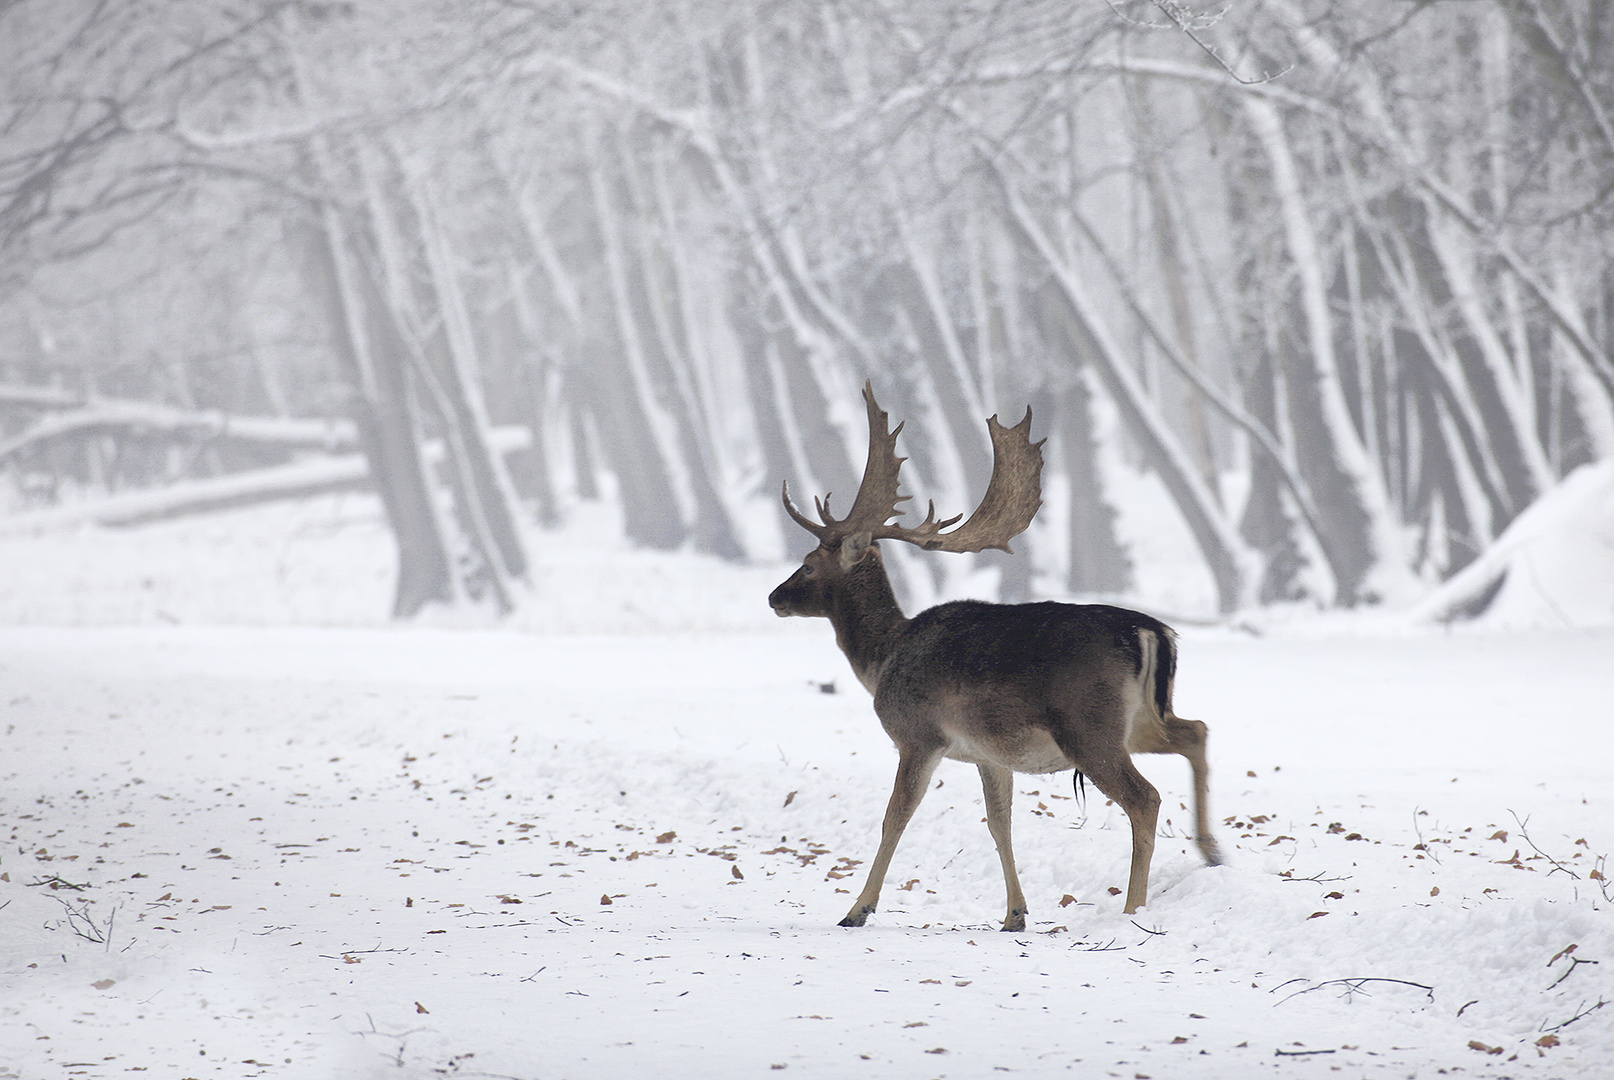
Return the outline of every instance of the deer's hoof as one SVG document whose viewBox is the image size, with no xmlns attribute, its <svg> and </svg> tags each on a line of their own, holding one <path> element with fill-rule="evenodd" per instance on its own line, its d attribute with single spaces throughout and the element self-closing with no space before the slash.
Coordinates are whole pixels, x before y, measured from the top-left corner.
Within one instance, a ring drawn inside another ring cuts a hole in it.
<svg viewBox="0 0 1614 1080">
<path fill-rule="evenodd" d="M 865 905 L 855 908 L 837 924 L 842 927 L 861 927 L 865 925 L 868 915 L 875 911 L 875 905 Z"/>
<path fill-rule="evenodd" d="M 1022 908 L 1008 913 L 1003 923 L 1002 931 L 1018 933 L 1026 931 L 1026 921 L 1027 909 Z"/>
</svg>

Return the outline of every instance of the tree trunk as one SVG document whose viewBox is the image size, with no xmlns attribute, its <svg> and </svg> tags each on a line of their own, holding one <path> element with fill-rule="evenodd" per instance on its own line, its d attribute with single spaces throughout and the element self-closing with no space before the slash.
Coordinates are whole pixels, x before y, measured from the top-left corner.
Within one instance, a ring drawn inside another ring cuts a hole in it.
<svg viewBox="0 0 1614 1080">
<path fill-rule="evenodd" d="M 1230 613 L 1252 600 L 1254 558 L 1223 515 L 1214 494 L 1206 487 L 1192 461 L 1145 393 L 1073 271 L 1065 264 L 1004 176 L 994 170 L 1005 205 L 1007 224 L 1019 239 L 1028 258 L 1047 268 L 1050 283 L 1040 294 L 1039 324 L 1052 352 L 1075 365 L 1091 361 L 1150 465 L 1161 476 L 1196 541 L 1216 585 L 1218 610 Z"/>
<path fill-rule="evenodd" d="M 724 467 L 710 412 L 706 409 L 697 370 L 697 340 L 687 319 L 685 268 L 677 256 L 678 231 L 660 169 L 651 161 L 653 195 L 644 191 L 633 156 L 621 147 L 618 156 L 630 204 L 642 223 L 629 231 L 634 242 L 625 245 L 624 258 L 631 264 L 628 283 L 635 319 L 647 330 L 642 337 L 646 359 L 651 365 L 673 423 L 683 459 L 688 463 L 694 514 L 691 531 L 695 549 L 730 561 L 742 559 L 745 553 L 728 506 L 722 494 Z M 656 135 L 649 133 L 644 154 L 657 159 Z M 653 233 L 664 238 L 660 247 L 652 242 Z"/>
<path fill-rule="evenodd" d="M 437 368 L 446 399 L 444 417 L 454 431 L 448 442 L 469 493 L 475 498 L 474 513 L 494 549 L 489 555 L 498 559 L 494 568 L 500 577 L 524 579 L 529 562 L 515 514 L 517 499 L 502 457 L 493 452 L 487 440 L 491 425 L 481 387 L 481 365 L 466 299 L 437 209 L 418 179 L 405 175 L 403 181 L 409 190 L 428 274 L 428 293 L 441 320 L 445 349 Z"/>
<path fill-rule="evenodd" d="M 1247 117 L 1266 153 L 1289 255 L 1297 278 L 1297 293 L 1289 324 L 1293 329 L 1282 341 L 1291 399 L 1291 417 L 1298 434 L 1299 461 L 1323 524 L 1322 542 L 1335 576 L 1336 602 L 1346 606 L 1400 597 L 1411 592 L 1413 585 L 1382 481 L 1353 425 L 1336 363 L 1322 254 L 1304 201 L 1297 168 L 1278 111 L 1268 100 L 1247 95 L 1242 99 Z"/>
<path fill-rule="evenodd" d="M 392 616 L 409 618 L 431 603 L 453 604 L 456 594 L 448 549 L 420 447 L 422 437 L 417 404 L 395 328 L 391 325 L 377 288 L 348 250 L 350 234 L 334 207 L 326 203 L 311 246 L 320 283 L 314 292 L 324 298 L 334 351 L 350 386 L 352 412 L 371 477 L 382 500 L 397 547 L 398 569 Z"/>
<path fill-rule="evenodd" d="M 610 178 L 603 172 L 603 163 L 596 161 L 589 167 L 589 179 L 602 256 L 610 292 L 606 299 L 625 380 L 622 407 L 611 410 L 621 422 L 634 424 L 642 435 L 640 441 L 655 446 L 655 459 L 661 463 L 666 485 L 657 497 L 664 506 L 663 518 L 678 521 L 679 543 L 683 540 L 688 523 L 695 515 L 694 476 L 680 449 L 676 421 L 659 401 L 634 304 L 625 249 Z M 632 438 L 626 429 L 615 429 L 612 439 Z"/>
<path fill-rule="evenodd" d="M 1092 413 L 1094 395 L 1091 369 L 1082 369 L 1058 397 L 1057 414 L 1060 421 L 1056 439 L 1069 489 L 1067 589 L 1078 595 L 1117 596 L 1125 593 L 1133 583 L 1131 562 L 1116 535 L 1116 512 L 1106 498 L 1099 466 L 1099 446 L 1095 437 Z"/>
</svg>

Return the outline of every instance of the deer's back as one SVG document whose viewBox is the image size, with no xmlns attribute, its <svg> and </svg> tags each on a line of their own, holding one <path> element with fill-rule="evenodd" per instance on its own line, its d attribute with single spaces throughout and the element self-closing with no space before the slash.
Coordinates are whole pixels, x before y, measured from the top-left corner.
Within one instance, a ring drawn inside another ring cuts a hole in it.
<svg viewBox="0 0 1614 1080">
<path fill-rule="evenodd" d="M 994 759 L 1019 771 L 1044 772 L 1073 767 L 1041 734 L 1079 715 L 1126 728 L 1146 695 L 1158 700 L 1163 715 L 1174 662 L 1171 629 L 1145 614 L 1107 605 L 1077 605 L 1053 602 L 1011 605 L 958 600 L 933 607 L 913 618 L 882 670 L 875 697 L 876 710 L 888 732 L 900 743 L 907 738 L 937 739 L 956 748 L 949 755 L 965 760 Z M 1146 649 L 1156 647 L 1156 685 L 1141 686 Z M 1028 744 L 1025 724 L 1039 730 Z M 1155 636 L 1154 646 L 1143 643 L 1146 634 Z"/>
</svg>

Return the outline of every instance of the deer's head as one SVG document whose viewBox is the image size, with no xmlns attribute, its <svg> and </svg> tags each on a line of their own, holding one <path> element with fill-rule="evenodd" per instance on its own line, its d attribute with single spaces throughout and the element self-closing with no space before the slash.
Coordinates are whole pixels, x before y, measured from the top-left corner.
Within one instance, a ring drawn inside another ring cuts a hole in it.
<svg viewBox="0 0 1614 1080">
<path fill-rule="evenodd" d="M 864 476 L 852 506 L 844 518 L 833 518 L 828 507 L 829 496 L 813 500 L 820 522 L 814 522 L 792 505 L 786 483 L 781 494 L 787 514 L 820 542 L 795 573 L 771 593 L 769 602 L 778 615 L 831 617 L 844 584 L 864 580 L 889 592 L 876 541 L 899 540 L 927 549 L 963 553 L 994 548 L 1009 552 L 1008 541 L 1027 528 L 1040 505 L 1041 442 L 1030 442 L 1031 409 L 1015 427 L 1003 428 L 995 415 L 986 421 L 994 450 L 994 467 L 986 494 L 970 518 L 951 532 L 942 532 L 962 520 L 963 514 L 937 521 L 933 501 L 923 523 L 909 527 L 889 523 L 902 514 L 898 504 L 912 497 L 899 494 L 898 472 L 905 458 L 896 456 L 895 447 L 902 425 L 890 431 L 888 414 L 877 405 L 869 382 L 863 390 L 869 425 L 869 447 Z"/>
</svg>

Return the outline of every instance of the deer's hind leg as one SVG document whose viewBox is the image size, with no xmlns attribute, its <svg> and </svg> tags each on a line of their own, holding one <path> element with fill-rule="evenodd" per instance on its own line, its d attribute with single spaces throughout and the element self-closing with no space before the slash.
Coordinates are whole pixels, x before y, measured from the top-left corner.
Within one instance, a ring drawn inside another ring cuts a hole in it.
<svg viewBox="0 0 1614 1080">
<path fill-rule="evenodd" d="M 1187 758 L 1191 768 L 1194 787 L 1195 841 L 1207 865 L 1221 865 L 1223 860 L 1216 840 L 1211 830 L 1208 806 L 1208 767 L 1206 753 L 1208 729 L 1204 722 L 1168 715 L 1165 721 L 1165 729 L 1170 751 Z"/>
<path fill-rule="evenodd" d="M 982 763 L 978 767 L 981 776 L 989 830 L 995 842 L 1002 866 L 1006 888 L 1006 914 L 1001 929 L 1011 932 L 1024 932 L 1026 924 L 1027 905 L 1016 871 L 1011 834 L 1011 813 L 1014 775 L 1011 770 L 998 765 Z"/>
<path fill-rule="evenodd" d="M 1146 904 L 1149 870 L 1154 849 L 1160 799 L 1157 789 L 1135 768 L 1130 753 L 1146 751 L 1146 746 L 1131 744 L 1121 701 L 1102 693 L 1090 693 L 1086 698 L 1050 713 L 1049 732 L 1073 766 L 1128 815 L 1132 836 L 1132 855 L 1124 912 L 1130 914 Z"/>
<path fill-rule="evenodd" d="M 1148 879 L 1155 843 L 1160 797 L 1157 790 L 1134 766 L 1129 755 L 1123 753 L 1118 756 L 1095 756 L 1080 762 L 1078 766 L 1101 792 L 1124 810 L 1130 822 L 1132 837 L 1132 855 L 1124 913 L 1131 914 L 1147 903 Z"/>
<path fill-rule="evenodd" d="M 1195 843 L 1208 865 L 1221 865 L 1223 859 L 1210 826 L 1208 804 L 1208 766 L 1206 752 L 1208 728 L 1202 721 L 1184 719 L 1168 713 L 1162 725 L 1146 724 L 1133 729 L 1128 749 L 1134 753 L 1177 754 L 1188 760 L 1192 773 L 1194 791 Z"/>
</svg>

